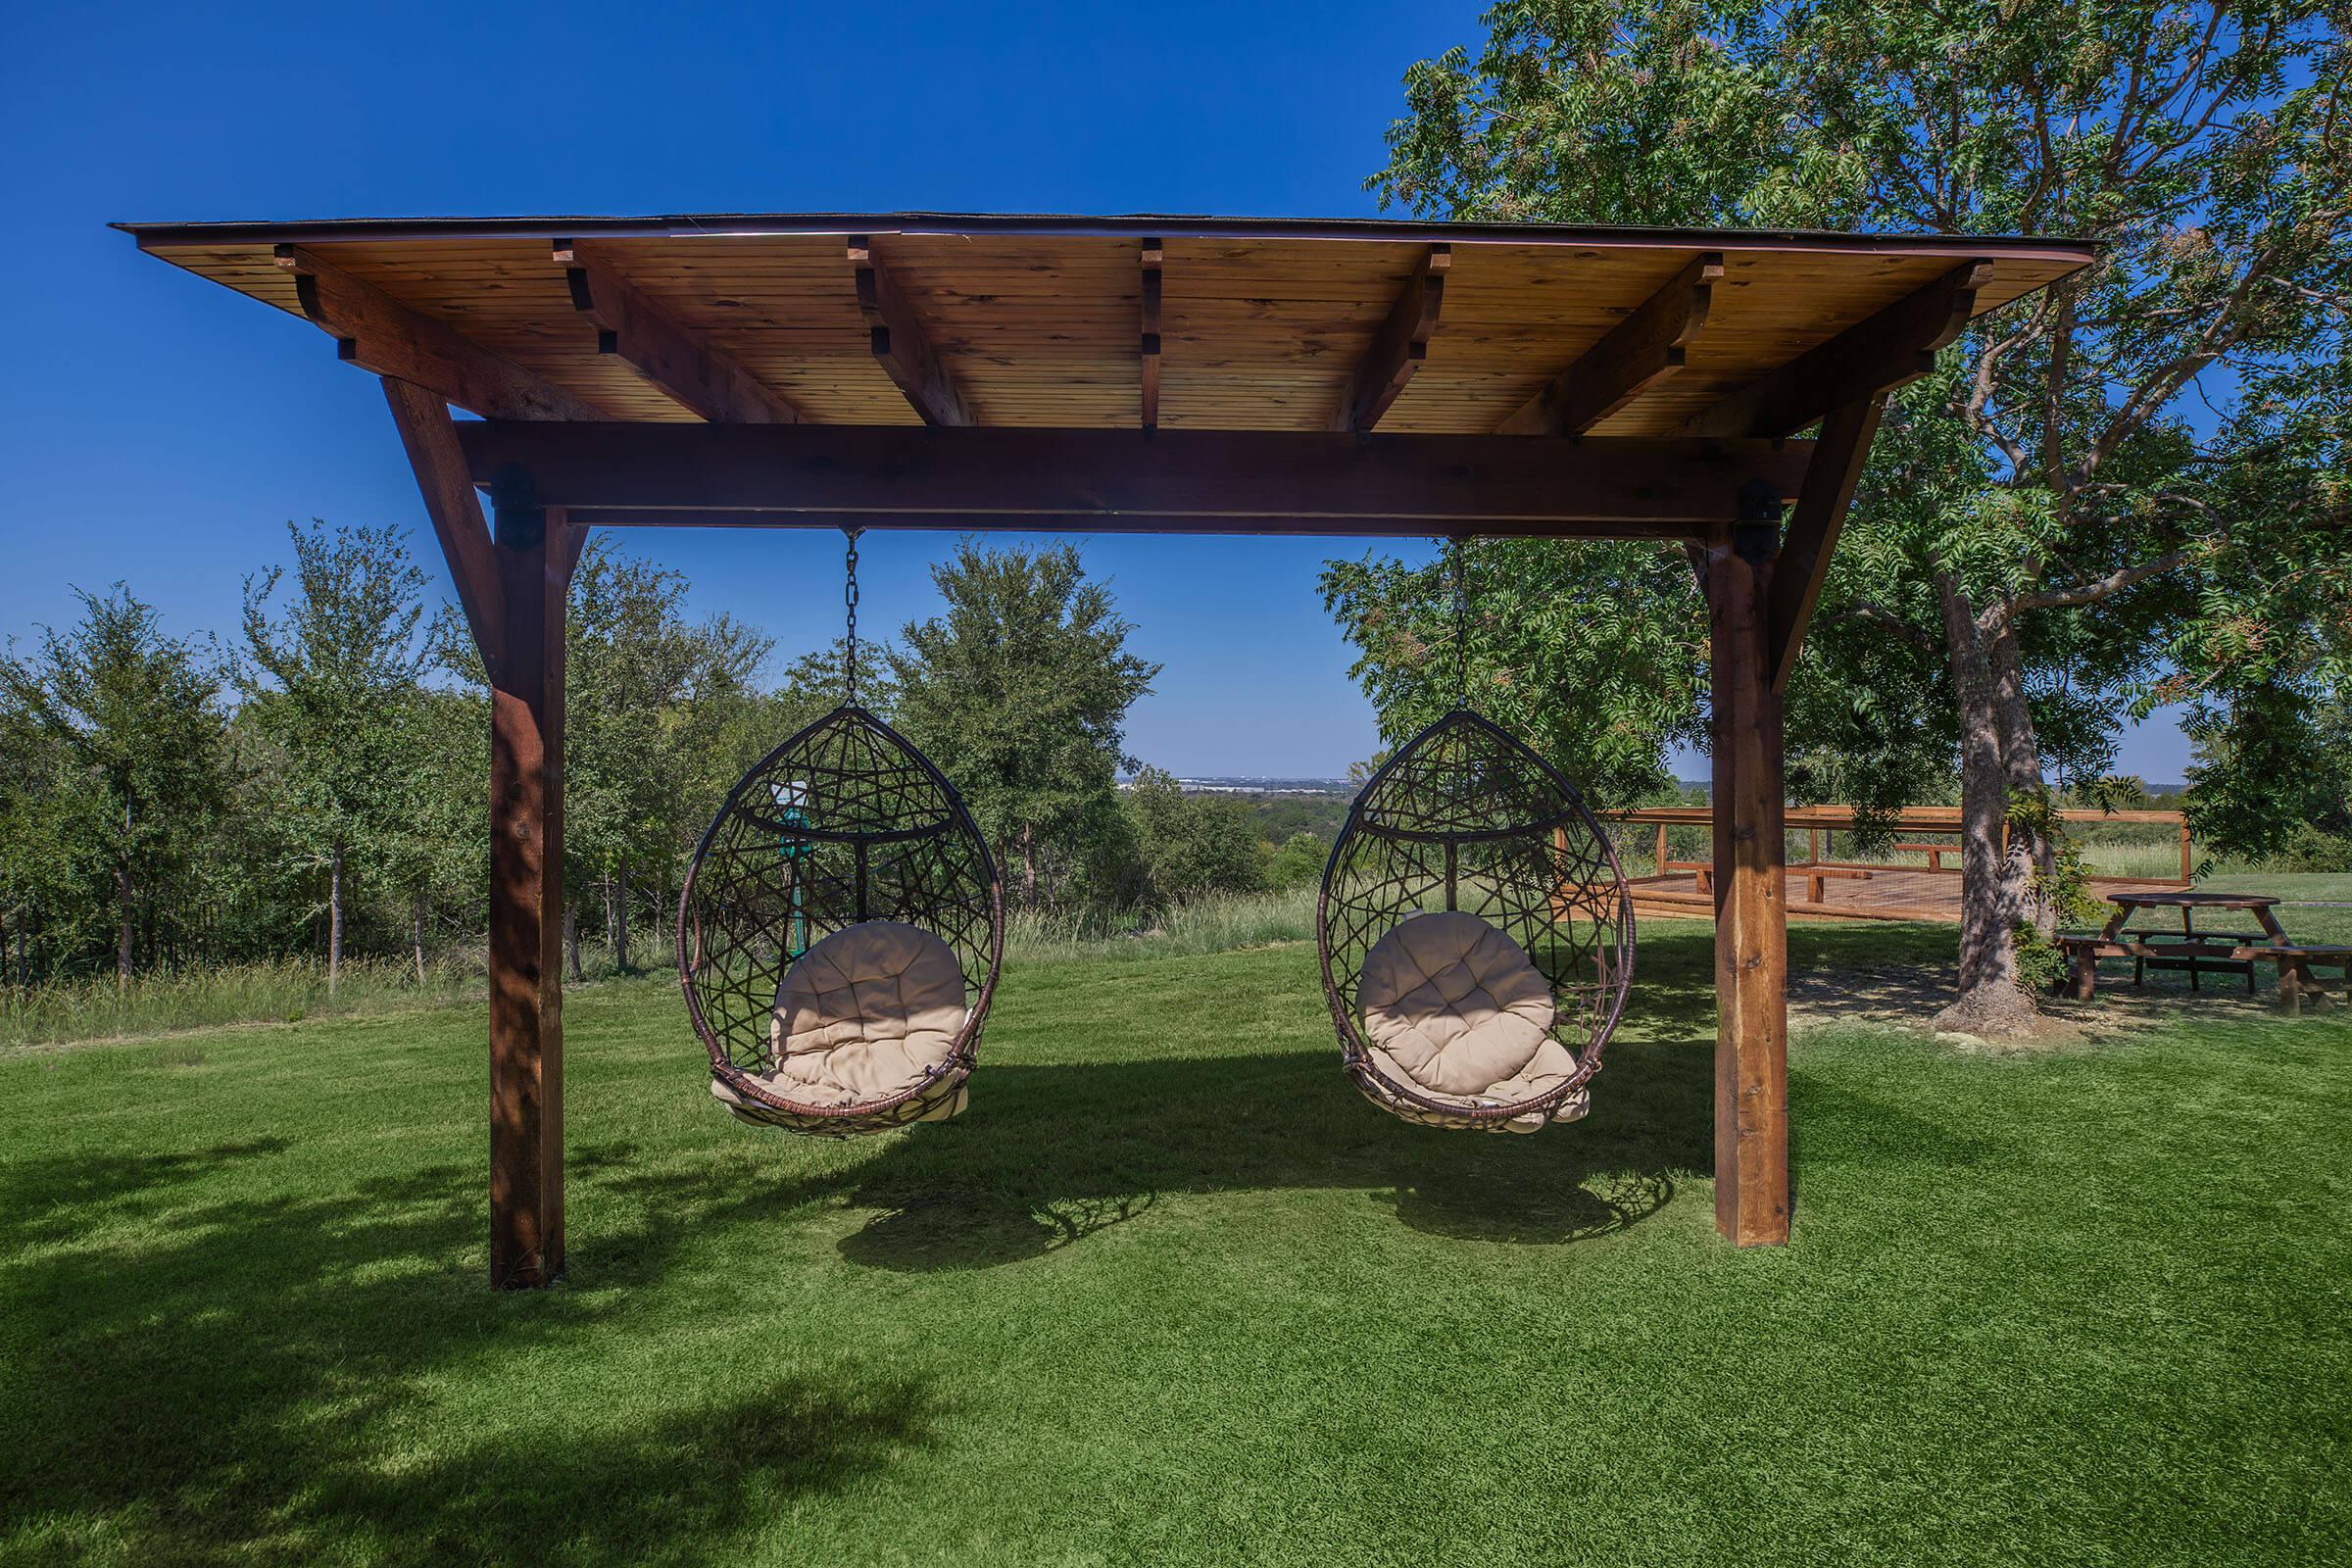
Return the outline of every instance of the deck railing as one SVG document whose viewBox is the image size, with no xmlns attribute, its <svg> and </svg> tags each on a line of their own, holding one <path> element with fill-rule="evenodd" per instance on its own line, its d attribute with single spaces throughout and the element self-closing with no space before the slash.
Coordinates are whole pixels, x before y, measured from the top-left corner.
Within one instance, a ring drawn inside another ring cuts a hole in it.
<svg viewBox="0 0 2352 1568">
<path fill-rule="evenodd" d="M 1892 828 L 1900 838 L 1894 849 L 1928 855 L 1930 871 L 1958 875 L 1959 865 L 1943 863 L 1946 856 L 1955 857 L 1962 828 L 1958 807 L 1909 806 L 1877 817 L 1874 825 Z M 1654 875 L 1662 877 L 1690 868 L 1690 862 L 1670 856 L 1669 833 L 1676 828 L 1710 830 L 1713 814 L 1707 806 L 1624 808 L 1596 813 L 1613 824 L 1653 827 Z M 1789 861 L 1789 869 L 1866 863 L 1824 858 L 1825 849 L 1833 848 L 1835 832 L 1860 830 L 1863 814 L 1851 806 L 1826 805 L 1786 808 L 1785 825 L 1790 834 L 1805 833 L 1807 854 Z M 2059 814 L 2066 823 L 2169 826 L 2178 834 L 2180 881 L 2191 881 L 2195 858 L 2191 831 L 2182 811 L 2166 809 L 2104 810 L 2082 808 L 2062 810 Z M 1923 838 L 1951 839 L 1951 844 L 1915 842 Z M 1621 836 L 1621 851 L 1632 848 Z"/>
</svg>

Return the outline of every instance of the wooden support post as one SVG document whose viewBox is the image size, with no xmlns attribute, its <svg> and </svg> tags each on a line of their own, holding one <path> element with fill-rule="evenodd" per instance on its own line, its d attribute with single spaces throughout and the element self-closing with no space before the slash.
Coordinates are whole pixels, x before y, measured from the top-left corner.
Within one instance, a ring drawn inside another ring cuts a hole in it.
<svg viewBox="0 0 2352 1568">
<path fill-rule="evenodd" d="M 561 509 L 540 508 L 527 471 L 504 473 L 493 487 L 496 564 L 505 646 L 492 661 L 490 950 L 489 954 L 491 1088 L 490 1281 L 498 1289 L 552 1284 L 564 1271 L 561 947 L 564 851 L 563 808 L 564 613 L 569 571 L 577 557 L 572 526 Z"/>
<path fill-rule="evenodd" d="M 1789 1233 L 1787 1073 L 1787 963 L 1782 701 L 1771 680 L 1767 598 L 1778 538 L 1778 506 L 1742 495 L 1740 523 L 1717 529 L 1708 542 L 1706 581 L 1712 650 L 1714 882 L 1718 1016 L 1715 1105 L 1716 1220 L 1719 1232 L 1740 1246 L 1785 1243 Z"/>
<path fill-rule="evenodd" d="M 2184 816 L 2180 826 L 2179 840 L 2180 854 L 2180 879 L 2185 884 L 2192 882 L 2194 869 L 2192 837 L 2189 825 Z"/>
<path fill-rule="evenodd" d="M 1660 822 L 1656 824 L 1655 839 L 1655 858 L 1657 874 L 1662 877 L 1666 874 L 1668 858 L 1668 824 Z"/>
</svg>

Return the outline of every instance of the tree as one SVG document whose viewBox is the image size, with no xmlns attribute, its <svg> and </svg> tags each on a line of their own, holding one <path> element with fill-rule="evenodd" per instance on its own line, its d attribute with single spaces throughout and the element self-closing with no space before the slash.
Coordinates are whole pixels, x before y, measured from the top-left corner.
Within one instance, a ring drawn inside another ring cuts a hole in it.
<svg viewBox="0 0 2352 1568">
<path fill-rule="evenodd" d="M 1236 800 L 1210 795 L 1188 795 L 1171 773 L 1146 766 L 1134 778 L 1121 799 L 1133 826 L 1147 903 L 1165 906 L 1215 894 L 1252 891 L 1263 885 L 1264 866 L 1247 809 Z"/>
<path fill-rule="evenodd" d="M 0 691 L 5 693 L 12 733 L 46 751 L 57 769 L 51 788 L 27 790 L 35 843 L 54 858 L 47 880 L 80 889 L 96 886 L 113 910 L 113 958 L 119 981 L 127 981 L 137 962 L 137 941 L 143 908 L 181 867 L 226 792 L 219 749 L 224 725 L 218 675 L 190 645 L 164 635 L 155 612 L 119 584 L 106 597 L 78 592 L 83 618 L 65 632 L 43 627 L 37 650 L 0 660 Z"/>
<path fill-rule="evenodd" d="M 1329 858 L 1330 846 L 1312 832 L 1301 830 L 1289 836 L 1269 858 L 1264 879 L 1268 886 L 1282 890 L 1312 886 L 1319 881 Z"/>
<path fill-rule="evenodd" d="M 403 785 L 418 768 L 409 747 L 408 710 L 420 699 L 420 677 L 431 653 L 419 638 L 424 581 L 397 527 L 333 528 L 315 518 L 310 528 L 287 524 L 295 555 L 293 594 L 275 619 L 270 608 L 284 572 L 276 566 L 246 579 L 237 678 L 261 727 L 283 748 L 284 772 L 275 782 L 283 810 L 282 829 L 299 853 L 327 873 L 328 994 L 336 990 L 344 951 L 348 897 L 354 853 L 380 859 L 415 791 Z"/>
<path fill-rule="evenodd" d="M 1957 766 L 1966 830 L 1959 999 L 1942 1021 L 1974 1029 L 2017 1026 L 2032 1007 L 2020 985 L 2020 944 L 2045 937 L 2065 901 L 2064 858 L 2043 770 L 2062 760 L 2079 777 L 2105 767 L 2125 714 L 2149 702 L 2165 660 L 2191 688 L 2219 690 L 2240 590 L 2269 564 L 2341 555 L 2325 509 L 2233 504 L 2264 400 L 2325 414 L 2314 388 L 2343 357 L 2352 159 L 2344 145 L 2345 15 L 2316 0 L 2188 7 L 2134 0 L 1984 0 L 1930 7 L 1881 0 L 1626 6 L 1605 0 L 1527 0 L 1489 11 L 1490 43 L 1475 67 L 1461 50 L 1413 67 L 1389 164 L 1370 182 L 1387 199 L 1449 216 L 2078 234 L 2105 245 L 2096 267 L 1972 329 L 1936 374 L 1896 398 L 1847 525 L 1788 709 L 1794 785 L 1889 805 L 1920 778 Z M 2274 448 L 2273 484 L 2304 491 L 2312 453 Z"/>
<path fill-rule="evenodd" d="M 22 990 L 31 981 L 33 930 L 45 908 L 54 911 L 70 905 L 74 898 L 64 832 L 69 820 L 67 795 L 68 767 L 60 746 L 43 728 L 38 710 L 25 702 L 13 682 L 0 690 L 0 917 L 11 953 L 5 956 L 12 982 Z"/>
<path fill-rule="evenodd" d="M 614 965 L 629 967 L 629 918 L 643 877 L 656 878 L 657 906 L 674 907 L 678 875 L 705 826 L 744 768 L 790 730 L 777 730 L 778 699 L 755 689 L 773 643 L 728 615 L 688 620 L 684 574 L 622 555 L 592 535 L 573 572 L 566 609 L 564 946 L 574 980 L 583 974 L 576 907 L 593 893 L 601 905 Z M 476 692 L 487 685 L 479 654 L 460 615 L 446 609 L 437 619 L 432 640 L 439 663 Z"/>
<path fill-rule="evenodd" d="M 381 844 L 385 874 L 405 894 L 408 942 L 418 984 L 424 983 L 437 908 L 455 902 L 471 913 L 481 903 L 489 851 L 488 791 L 490 718 L 487 699 L 476 692 L 427 688 L 402 711 L 399 747 L 405 763 L 395 779 L 397 812 Z"/>
<path fill-rule="evenodd" d="M 1119 813 L 1114 780 L 1123 763 L 1123 724 L 1133 704 L 1148 692 L 1159 668 L 1125 650 L 1132 626 L 1117 614 L 1107 586 L 1087 579 L 1075 548 L 992 550 L 966 542 L 931 574 L 947 606 L 943 614 L 906 626 L 902 646 L 887 653 L 902 728 L 956 781 L 1001 863 L 1020 867 L 1019 900 L 1032 907 L 1045 900 L 1056 879 L 1075 880 L 1116 832 Z"/>
<path fill-rule="evenodd" d="M 1400 745 L 1458 701 L 1532 743 L 1595 806 L 1630 806 L 1671 786 L 1666 748 L 1701 738 L 1697 705 L 1707 673 L 1706 629 L 1682 558 L 1646 545 L 1495 540 L 1463 547 L 1463 596 L 1457 604 L 1448 556 L 1416 566 L 1393 558 L 1328 563 L 1320 578 L 1326 605 L 1359 655 L 1351 670 L 1375 705 L 1388 746 Z"/>
</svg>

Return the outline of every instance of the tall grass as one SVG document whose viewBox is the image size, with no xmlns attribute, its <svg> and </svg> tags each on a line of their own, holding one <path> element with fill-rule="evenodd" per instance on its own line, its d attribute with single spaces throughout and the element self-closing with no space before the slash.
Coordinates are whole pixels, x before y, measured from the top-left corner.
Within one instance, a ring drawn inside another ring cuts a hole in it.
<svg viewBox="0 0 2352 1568">
<path fill-rule="evenodd" d="M 224 1024 L 383 1013 L 483 996 L 484 960 L 478 952 L 449 955 L 428 963 L 421 983 L 413 960 L 347 959 L 330 997 L 324 961 L 309 956 L 135 976 L 120 987 L 113 976 L 96 976 L 0 992 L 0 1046 L 12 1047 L 148 1035 Z"/>
<path fill-rule="evenodd" d="M 1093 956 L 1185 956 L 1260 947 L 1275 943 L 1313 940 L 1315 889 L 1310 888 L 1202 899 L 1162 911 L 1010 912 L 1006 924 L 1006 961 Z"/>
<path fill-rule="evenodd" d="M 309 956 L 137 976 L 120 989 L 111 974 L 0 991 L 0 1049 L 149 1036 L 184 1029 L 386 1013 L 483 998 L 485 962 L 481 949 L 467 947 L 429 960 L 421 982 L 412 959 L 347 959 L 330 998 L 323 960 Z M 1179 956 L 1233 951 L 1312 938 L 1314 891 L 1306 889 L 1200 901 L 1163 912 L 1097 911 L 1078 913 L 1013 912 L 1007 919 L 1006 950 L 1010 962 L 1080 956 Z M 667 933 L 649 929 L 631 936 L 632 973 L 666 972 L 673 956 Z M 609 949 L 600 939 L 582 941 L 582 976 L 593 983 L 619 975 Z"/>
</svg>

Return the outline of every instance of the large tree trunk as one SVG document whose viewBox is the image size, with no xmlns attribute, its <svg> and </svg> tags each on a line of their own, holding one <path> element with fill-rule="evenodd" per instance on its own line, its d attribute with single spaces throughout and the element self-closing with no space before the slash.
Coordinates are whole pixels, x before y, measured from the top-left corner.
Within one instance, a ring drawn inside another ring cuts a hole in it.
<svg viewBox="0 0 2352 1568">
<path fill-rule="evenodd" d="M 2014 931 L 2022 913 L 2025 857 L 2011 854 L 2004 842 L 2009 776 L 1996 675 L 1985 641 L 1957 579 L 1949 572 L 1937 575 L 1947 656 L 1960 712 L 1962 905 L 1958 999 L 1936 1017 L 1936 1028 L 1982 1034 L 2017 1033 L 2031 1029 L 2037 1009 L 2020 984 Z"/>
<path fill-rule="evenodd" d="M 343 894 L 345 863 L 345 847 L 339 839 L 330 850 L 330 883 L 328 948 L 328 993 L 330 1001 L 336 996 L 343 942 Z"/>
<path fill-rule="evenodd" d="M 2005 785 L 2010 805 L 2040 798 L 2045 788 L 2036 733 L 2027 700 L 2023 667 L 2013 621 L 2005 614 L 1996 629 L 1984 638 L 1994 684 L 1999 728 L 2003 743 Z M 2019 915 L 2047 940 L 2056 935 L 2057 909 L 2041 892 L 2056 869 L 2056 843 L 2028 812 L 2028 821 L 2008 814 L 2010 865 L 2005 872 L 2019 883 Z"/>
</svg>

